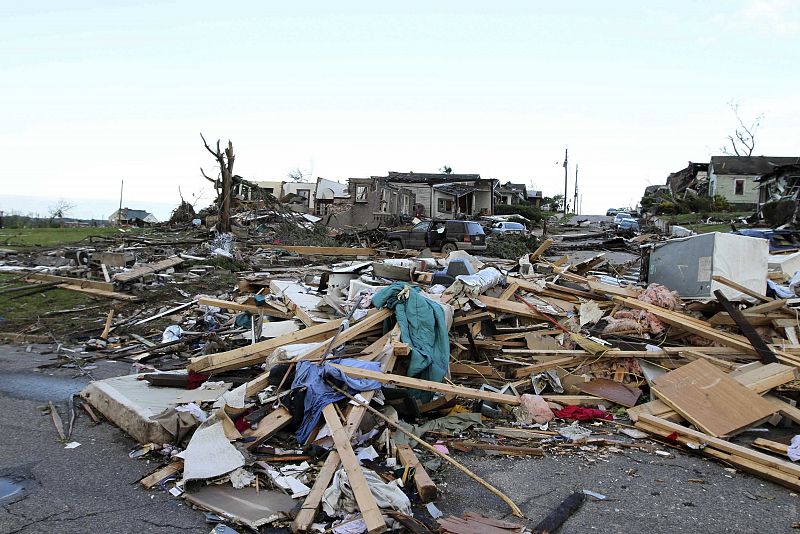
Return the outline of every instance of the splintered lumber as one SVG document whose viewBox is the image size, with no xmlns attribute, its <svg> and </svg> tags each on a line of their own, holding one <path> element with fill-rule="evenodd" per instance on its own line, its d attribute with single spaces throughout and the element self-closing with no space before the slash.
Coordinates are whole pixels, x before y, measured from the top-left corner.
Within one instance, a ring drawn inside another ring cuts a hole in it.
<svg viewBox="0 0 800 534">
<path fill-rule="evenodd" d="M 389 374 L 363 369 L 345 366 L 338 364 L 330 364 L 350 376 L 376 380 L 381 383 L 427 391 L 456 395 L 461 397 L 496 402 L 501 404 L 520 405 L 519 397 L 512 395 L 507 395 L 490 391 L 482 391 L 470 388 L 414 378 L 401 375 Z"/>
<path fill-rule="evenodd" d="M 64 283 L 52 286 L 48 283 L 40 284 L 49 287 L 52 287 L 83 293 L 94 296 L 96 296 L 118 300 L 131 301 L 131 302 L 141 300 L 138 296 L 107 290 L 90 287 L 83 287 L 70 283 Z M 29 277 L 24 280 L 30 282 L 32 281 Z"/>
<path fill-rule="evenodd" d="M 723 372 L 706 360 L 699 359 L 654 379 L 651 387 L 658 397 L 693 424 L 711 436 L 729 435 L 768 418 L 777 411 L 773 405 Z"/>
<path fill-rule="evenodd" d="M 192 306 L 197 303 L 196 299 L 191 301 L 187 302 L 166 310 L 155 315 L 145 318 L 134 323 L 134 325 L 141 325 L 176 312 Z"/>
<path fill-rule="evenodd" d="M 336 449 L 332 449 L 327 456 L 323 465 L 317 476 L 310 492 L 306 497 L 292 524 L 293 532 L 305 532 L 309 529 L 313 522 L 324 493 L 334 476 L 340 464 L 340 456 Z M 367 409 L 362 405 L 349 404 L 346 411 L 346 419 L 345 428 L 349 437 L 353 436 L 359 427 Z M 382 351 L 383 347 L 396 330 L 399 334 L 399 326 L 396 329 L 382 337 L 383 343 L 376 343 L 369 347 L 373 356 L 377 356 Z M 391 352 L 382 365 L 382 370 L 391 370 L 395 362 L 395 355 Z M 367 391 L 360 394 L 369 403 L 375 395 L 376 391 Z"/>
<path fill-rule="evenodd" d="M 489 297 L 485 295 L 482 295 L 476 299 L 489 309 L 494 311 L 508 313 L 519 316 L 537 319 L 544 319 L 544 316 L 535 310 L 530 308 L 524 304 L 498 298 Z"/>
<path fill-rule="evenodd" d="M 150 489 L 166 478 L 181 472 L 183 469 L 183 460 L 178 459 L 165 466 L 162 467 L 140 480 L 140 484 L 146 489 Z"/>
<path fill-rule="evenodd" d="M 60 440 L 65 441 L 67 438 L 64 429 L 63 422 L 52 401 L 48 402 L 49 410 L 52 421 Z"/>
<path fill-rule="evenodd" d="M 414 468 L 414 483 L 422 502 L 430 502 L 436 497 L 438 489 L 436 485 L 425 470 L 411 447 L 406 444 L 396 444 L 396 456 L 401 465 Z"/>
<path fill-rule="evenodd" d="M 287 319 L 293 318 L 293 315 L 273 307 L 268 303 L 264 305 L 246 304 L 241 304 L 236 302 L 207 297 L 200 297 L 197 304 L 218 307 L 222 309 L 245 312 L 255 315 L 260 315 L 260 314 Z"/>
<path fill-rule="evenodd" d="M 715 290 L 714 294 L 718 301 L 725 309 L 755 350 L 763 363 L 772 363 L 778 361 L 775 355 L 769 348 L 761 337 L 743 315 L 741 311 L 732 304 L 723 294 L 720 290 Z"/>
<path fill-rule="evenodd" d="M 711 279 L 729 287 L 763 302 L 771 302 L 773 299 L 765 295 L 752 290 L 722 276 L 714 275 Z M 766 287 L 766 281 L 765 283 L 765 289 Z"/>
<path fill-rule="evenodd" d="M 778 300 L 775 300 L 747 308 L 745 311 L 746 313 L 757 314 L 763 314 L 778 310 L 787 306 L 788 299 L 782 299 Z M 792 310 L 784 310 L 789 312 Z"/>
<path fill-rule="evenodd" d="M 748 448 L 703 433 L 644 413 L 637 424 L 642 423 L 647 426 L 662 430 L 668 435 L 673 433 L 688 439 L 700 445 L 705 444 L 706 448 L 710 447 L 734 456 L 740 457 L 760 465 L 783 472 L 795 478 L 798 486 L 800 486 L 800 466 Z"/>
<path fill-rule="evenodd" d="M 41 273 L 29 273 L 25 279 L 46 282 L 59 282 L 82 288 L 96 289 L 98 290 L 110 292 L 114 291 L 114 283 L 96 281 L 80 278 L 67 277 Z"/>
<path fill-rule="evenodd" d="M 323 343 L 318 347 L 292 361 L 319 359 L 324 356 L 327 351 L 335 349 L 345 343 L 362 336 L 372 328 L 394 313 L 390 310 L 385 308 L 378 310 L 371 310 L 366 317 L 359 322 L 334 337 L 332 343 Z M 268 385 L 269 369 L 248 382 L 246 388 L 247 396 L 253 395 Z M 329 324 L 336 321 L 332 321 L 324 324 Z"/>
<path fill-rule="evenodd" d="M 137 266 L 127 272 L 119 273 L 114 275 L 114 280 L 121 283 L 126 283 L 143 277 L 148 274 L 156 273 L 181 264 L 184 260 L 178 256 L 173 256 L 154 263 L 145 264 Z"/>
<path fill-rule="evenodd" d="M 553 245 L 554 241 L 552 238 L 548 238 L 540 244 L 540 245 L 535 251 L 530 254 L 528 258 L 531 263 L 535 262 L 537 259 Z"/>
<path fill-rule="evenodd" d="M 113 317 L 114 313 L 114 309 L 113 308 L 108 311 L 107 316 L 102 333 L 100 335 L 100 339 L 107 340 L 110 332 Z"/>
<path fill-rule="evenodd" d="M 460 317 L 454 317 L 452 325 L 453 327 L 471 323 L 480 322 L 484 320 L 493 320 L 495 315 L 491 312 L 474 312 L 467 315 Z"/>
<path fill-rule="evenodd" d="M 306 343 L 314 341 L 322 341 L 330 337 L 341 325 L 344 320 L 340 319 L 320 324 L 274 338 L 228 351 L 200 357 L 193 359 L 188 366 L 189 371 L 201 373 L 213 373 L 241 368 L 261 363 L 267 355 L 277 348 L 287 345 L 298 343 Z"/>
<path fill-rule="evenodd" d="M 281 405 L 259 421 L 255 429 L 249 428 L 242 432 L 242 436 L 246 438 L 256 438 L 252 441 L 247 443 L 247 448 L 252 451 L 257 448 L 262 443 L 291 422 L 292 416 L 286 407 Z"/>
<path fill-rule="evenodd" d="M 350 437 L 344 428 L 333 404 L 328 404 L 323 409 L 323 415 L 328 426 L 337 451 L 348 477 L 348 481 L 357 503 L 363 519 L 370 534 L 382 532 L 386 530 L 385 520 L 370 490 L 358 460 L 350 444 Z"/>
<path fill-rule="evenodd" d="M 586 356 L 570 356 L 562 358 L 553 359 L 532 365 L 516 369 L 513 372 L 515 378 L 522 378 L 557 367 L 572 367 L 583 363 L 587 358 L 593 356 L 590 354 L 585 352 Z"/>
<path fill-rule="evenodd" d="M 798 378 L 798 370 L 794 367 L 776 363 L 766 364 L 730 377 L 757 394 L 762 394 L 776 387 L 794 380 Z M 632 421 L 636 422 L 641 413 L 646 413 L 676 422 L 681 422 L 683 418 L 662 401 L 658 399 L 629 408 L 627 412 Z M 776 410 L 781 411 L 781 407 L 777 406 Z M 783 403 L 786 407 L 790 405 Z M 768 396 L 766 400 L 771 400 Z"/>
<path fill-rule="evenodd" d="M 551 534 L 556 532 L 582 505 L 586 496 L 583 492 L 574 492 L 568 496 L 549 514 L 533 528 L 533 534 Z"/>
<path fill-rule="evenodd" d="M 587 283 L 589 287 L 593 292 L 602 293 L 623 297 L 633 298 L 637 298 L 641 292 L 641 289 L 632 287 L 623 287 L 605 283 L 593 277 L 587 277 Z"/>
<path fill-rule="evenodd" d="M 349 256 L 373 256 L 377 255 L 377 250 L 370 248 L 344 247 L 329 247 L 307 246 L 283 246 L 277 245 L 275 246 L 262 246 L 261 248 L 268 250 L 283 250 L 303 255 Z"/>
<path fill-rule="evenodd" d="M 524 517 L 523 513 L 513 501 L 499 490 L 484 480 L 448 455 L 440 451 L 412 433 L 404 429 L 381 413 L 368 405 L 360 401 L 339 388 L 329 383 L 333 389 L 344 395 L 352 402 L 362 406 L 371 413 L 385 422 L 390 426 L 408 437 L 430 452 L 443 459 L 480 484 L 502 499 L 511 509 L 513 514 L 518 517 Z"/>
<path fill-rule="evenodd" d="M 779 398 L 774 395 L 768 394 L 763 397 L 772 403 L 776 408 L 780 414 L 797 424 L 800 424 L 800 409 Z"/>
<path fill-rule="evenodd" d="M 753 446 L 773 453 L 778 455 L 787 456 L 788 452 L 788 445 L 770 440 L 762 438 L 756 438 L 752 444 Z"/>
</svg>

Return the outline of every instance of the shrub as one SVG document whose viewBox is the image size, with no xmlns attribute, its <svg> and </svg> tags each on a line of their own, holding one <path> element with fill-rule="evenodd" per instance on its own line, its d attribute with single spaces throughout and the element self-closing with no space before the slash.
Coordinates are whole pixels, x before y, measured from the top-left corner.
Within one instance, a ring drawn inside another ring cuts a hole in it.
<svg viewBox="0 0 800 534">
<path fill-rule="evenodd" d="M 488 238 L 487 245 L 486 256 L 496 257 L 504 259 L 517 259 L 524 255 L 533 251 L 538 247 L 538 241 L 536 237 L 531 235 L 524 236 L 516 235 L 501 236 Z"/>
<path fill-rule="evenodd" d="M 544 217 L 541 210 L 533 204 L 525 203 L 519 203 L 521 204 L 510 205 L 500 204 L 495 206 L 495 215 L 519 215 L 533 222 L 540 222 Z"/>
</svg>

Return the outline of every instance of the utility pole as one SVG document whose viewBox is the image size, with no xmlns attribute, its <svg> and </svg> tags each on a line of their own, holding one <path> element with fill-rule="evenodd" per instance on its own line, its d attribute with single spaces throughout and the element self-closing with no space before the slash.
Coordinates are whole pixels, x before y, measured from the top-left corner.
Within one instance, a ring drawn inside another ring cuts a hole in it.
<svg viewBox="0 0 800 534">
<path fill-rule="evenodd" d="M 568 177 L 568 147 L 565 151 L 565 157 L 563 165 L 564 169 L 564 175 L 565 179 L 564 186 L 564 196 L 563 203 L 564 201 L 563 212 L 565 217 L 567 215 L 567 211 Z"/>
<path fill-rule="evenodd" d="M 121 217 L 122 217 L 121 211 L 122 207 L 123 195 L 124 180 L 121 180 L 120 197 L 119 207 L 118 211 L 117 220 L 117 225 L 120 226 Z"/>
<path fill-rule="evenodd" d="M 578 164 L 576 164 L 575 177 L 575 183 L 573 203 L 573 212 L 576 214 L 580 214 L 578 207 Z"/>
</svg>

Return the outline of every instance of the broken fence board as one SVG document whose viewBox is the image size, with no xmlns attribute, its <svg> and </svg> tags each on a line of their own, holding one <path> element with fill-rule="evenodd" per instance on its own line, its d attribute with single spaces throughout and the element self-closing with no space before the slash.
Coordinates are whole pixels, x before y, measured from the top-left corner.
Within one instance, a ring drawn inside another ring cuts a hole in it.
<svg viewBox="0 0 800 534">
<path fill-rule="evenodd" d="M 178 256 L 173 256 L 154 263 L 139 265 L 128 271 L 114 275 L 114 280 L 121 283 L 127 283 L 145 276 L 145 275 L 155 273 L 181 264 L 184 260 Z"/>
</svg>

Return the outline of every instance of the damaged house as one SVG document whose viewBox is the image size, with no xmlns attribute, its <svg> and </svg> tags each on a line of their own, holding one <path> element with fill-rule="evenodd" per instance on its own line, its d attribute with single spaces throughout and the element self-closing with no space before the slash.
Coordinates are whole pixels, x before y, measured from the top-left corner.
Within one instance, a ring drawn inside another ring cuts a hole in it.
<svg viewBox="0 0 800 534">
<path fill-rule="evenodd" d="M 525 184 L 515 184 L 510 182 L 502 184 L 497 188 L 498 196 L 498 203 L 508 205 L 515 205 L 528 200 L 528 193 Z"/>
<path fill-rule="evenodd" d="M 152 214 L 144 210 L 129 209 L 128 207 L 116 210 L 108 217 L 108 222 L 111 224 L 142 226 L 157 223 L 160 221 Z"/>
<path fill-rule="evenodd" d="M 800 200 L 800 158 L 795 158 L 795 162 L 776 166 L 768 173 L 763 175 L 757 180 L 759 187 L 759 204 L 762 208 L 764 217 L 773 225 L 777 226 L 789 222 L 797 223 L 797 207 Z"/>
<path fill-rule="evenodd" d="M 709 194 L 708 179 L 709 163 L 695 163 L 690 161 L 685 169 L 671 173 L 666 180 L 666 186 L 673 197 L 682 199 L 689 195 L 701 196 Z M 645 194 L 648 194 L 647 189 Z"/>
<path fill-rule="evenodd" d="M 384 177 L 372 177 L 368 178 L 350 178 L 347 185 L 322 178 L 317 179 L 315 213 L 320 216 L 327 216 L 327 224 L 332 227 L 359 226 L 376 227 L 380 224 L 397 224 L 411 219 L 414 214 L 415 196 L 413 190 L 404 186 L 391 183 Z"/>
<path fill-rule="evenodd" d="M 735 209 L 755 209 L 760 201 L 759 178 L 772 172 L 775 167 L 799 162 L 797 157 L 778 157 L 752 156 L 748 157 L 730 156 L 713 156 L 710 161 L 708 174 L 709 184 L 709 196 L 722 195 Z"/>
<path fill-rule="evenodd" d="M 381 179 L 396 187 L 401 187 L 412 192 L 415 196 L 414 214 L 418 217 L 429 217 L 447 219 L 469 216 L 479 216 L 494 215 L 498 180 L 494 179 L 484 179 L 478 174 L 451 174 L 402 172 L 389 172 L 387 177 L 371 177 L 375 179 Z"/>
</svg>

